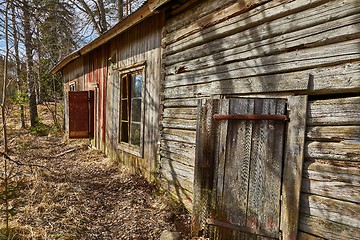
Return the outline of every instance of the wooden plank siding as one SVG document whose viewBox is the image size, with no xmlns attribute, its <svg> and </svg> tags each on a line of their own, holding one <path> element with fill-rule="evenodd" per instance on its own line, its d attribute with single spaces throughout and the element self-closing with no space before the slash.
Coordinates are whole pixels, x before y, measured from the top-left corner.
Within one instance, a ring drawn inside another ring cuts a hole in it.
<svg viewBox="0 0 360 240">
<path fill-rule="evenodd" d="M 223 140 L 232 129 L 227 123 L 212 123 L 212 114 L 218 110 L 223 114 L 226 106 L 215 105 L 220 101 L 241 98 L 281 99 L 286 105 L 286 115 L 290 116 L 290 122 L 285 124 L 286 131 L 283 168 L 280 219 L 276 224 L 283 232 L 274 231 L 274 236 L 281 235 L 285 239 L 307 239 L 311 240 L 330 239 L 360 239 L 360 19 L 360 0 L 200 0 L 177 1 L 155 1 L 166 4 L 129 27 L 123 26 L 121 33 L 80 56 L 62 68 L 65 91 L 70 82 L 76 82 L 80 90 L 95 90 L 96 106 L 96 130 L 93 144 L 121 164 L 143 174 L 147 179 L 156 180 L 159 186 L 171 194 L 191 212 L 196 204 L 200 207 L 194 221 L 202 228 L 206 223 L 203 204 L 214 204 L 214 196 L 203 187 L 200 196 L 196 189 L 203 183 L 208 187 L 216 184 L 221 185 L 222 174 L 233 175 L 232 168 L 239 166 L 230 145 L 223 145 L 217 149 L 210 149 Z M 120 71 L 139 65 L 145 66 L 144 79 L 144 109 L 143 154 L 137 154 L 119 145 L 120 109 Z M 224 162 L 212 167 L 207 158 L 210 153 L 218 159 L 229 157 L 228 168 Z M 209 180 L 202 174 L 213 170 L 220 173 Z M 256 165 L 251 165 L 248 172 L 249 176 L 262 169 Z M 216 103 L 209 112 L 204 112 L 204 102 Z M 199 152 L 200 144 L 204 144 L 210 148 Z M 212 134 L 213 128 L 220 132 L 217 139 Z M 245 154 L 258 155 L 254 149 Z M 228 155 L 224 155 L 222 149 L 228 150 Z M 154 2 L 150 2 L 153 7 L 159 6 Z M 240 194 L 241 189 L 236 189 L 236 195 Z M 201 115 L 207 116 L 199 122 Z M 266 185 L 272 180 L 266 179 Z"/>
<path fill-rule="evenodd" d="M 109 68 L 108 80 L 107 103 L 107 129 L 106 133 L 107 139 L 107 152 L 120 163 L 129 167 L 134 171 L 140 172 L 148 179 L 154 178 L 157 155 L 159 151 L 159 109 L 161 61 L 161 37 L 163 22 L 163 14 L 160 13 L 150 17 L 119 35 L 110 42 L 110 55 L 115 64 L 111 64 Z M 143 139 L 144 143 L 143 156 L 136 156 L 119 147 L 119 143 L 120 81 L 119 70 L 133 66 L 139 63 L 144 63 L 145 69 L 143 84 L 145 88 L 143 98 L 145 108 L 143 113 L 144 119 L 144 126 Z"/>
<path fill-rule="evenodd" d="M 161 161 L 165 167 L 159 170 L 165 181 L 169 180 L 168 166 L 185 166 L 187 181 L 183 177 L 172 174 L 170 191 L 176 196 L 180 196 L 179 192 L 193 193 L 191 173 L 195 165 L 196 141 L 196 127 L 197 103 L 198 99 L 257 96 L 266 97 L 282 96 L 286 99 L 293 95 L 322 95 L 318 97 L 310 97 L 305 135 L 302 181 L 296 180 L 302 193 L 294 201 L 300 201 L 299 223 L 298 239 L 359 239 L 359 226 L 355 223 L 360 221 L 359 198 L 359 141 L 360 125 L 359 121 L 360 63 L 360 6 L 357 0 L 310 0 L 282 1 L 278 0 L 264 1 L 216 1 L 206 0 L 204 1 L 190 1 L 177 9 L 175 8 L 167 14 L 162 45 L 164 49 L 162 57 L 163 64 L 161 132 Z M 191 201 L 199 201 L 194 196 L 190 195 Z M 301 177 L 301 169 L 296 173 Z M 335 206 L 342 210 L 335 210 Z"/>
<path fill-rule="evenodd" d="M 302 184 L 300 215 L 300 223 L 299 227 L 300 231 L 309 234 L 327 239 L 360 239 L 360 223 L 359 219 L 360 209 L 360 141 L 359 137 L 360 125 L 360 96 L 358 97 L 345 97 L 315 100 L 309 101 L 309 109 L 307 118 L 308 126 L 306 132 L 306 138 L 305 159 Z"/>
</svg>

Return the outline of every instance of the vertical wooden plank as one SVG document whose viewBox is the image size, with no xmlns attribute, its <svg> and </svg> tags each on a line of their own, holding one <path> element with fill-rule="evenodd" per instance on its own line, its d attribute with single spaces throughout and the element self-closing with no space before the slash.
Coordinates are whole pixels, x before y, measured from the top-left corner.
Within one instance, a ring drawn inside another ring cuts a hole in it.
<svg viewBox="0 0 360 240">
<path fill-rule="evenodd" d="M 269 120 L 267 123 L 267 129 L 266 136 L 267 134 L 266 147 L 266 157 L 264 160 L 265 171 L 264 182 L 265 182 L 263 191 L 265 202 L 262 212 L 260 225 L 262 230 L 265 230 L 271 233 L 279 233 L 280 213 L 280 202 L 281 188 L 282 170 L 283 158 L 285 121 L 279 121 Z M 275 114 L 282 115 L 286 113 L 286 100 L 276 99 L 271 99 L 269 106 L 269 114 Z"/>
<path fill-rule="evenodd" d="M 252 126 L 252 121 L 221 121 L 229 126 L 223 141 L 224 142 L 226 151 L 225 157 L 223 160 L 225 164 L 225 168 L 224 172 L 225 177 L 223 187 L 225 197 L 221 200 L 224 206 L 223 211 L 226 217 L 226 221 L 236 225 L 242 226 L 246 225 L 247 206 L 248 194 L 248 188 L 250 165 Z M 229 114 L 254 114 L 254 99 L 230 99 Z M 224 233 L 222 235 L 222 239 L 246 239 L 246 234 L 241 233 L 224 229 Z M 222 130 L 220 134 L 224 134 Z"/>
<path fill-rule="evenodd" d="M 306 122 L 307 100 L 307 96 L 293 96 L 288 98 L 288 109 L 290 112 L 290 121 L 288 125 L 287 137 L 285 153 L 284 170 L 282 190 L 281 221 L 281 227 L 283 239 L 296 240 L 297 238 L 299 211 L 299 204 L 301 183 L 303 160 Z"/>
<path fill-rule="evenodd" d="M 263 120 L 264 121 L 254 122 L 253 131 L 250 171 L 250 177 L 248 193 L 248 203 L 247 226 L 261 230 L 266 230 L 267 232 L 277 234 L 279 230 L 280 202 L 281 182 L 283 155 L 284 129 L 285 125 L 283 121 Z M 284 100 L 270 99 L 257 99 L 255 103 L 255 114 L 284 114 L 286 104 Z M 249 239 L 268 239 L 270 238 L 255 236 L 249 236 Z"/>
<path fill-rule="evenodd" d="M 220 131 L 218 136 L 219 140 L 218 146 L 217 167 L 216 171 L 217 175 L 217 184 L 216 189 L 217 187 L 217 192 L 216 196 L 217 198 L 217 202 L 219 203 L 224 200 L 223 199 L 224 176 L 225 172 L 226 156 L 227 137 L 228 129 L 228 121 L 223 121 L 219 122 L 219 127 Z M 229 100 L 225 99 L 220 102 L 219 112 L 221 114 L 228 114 L 229 112 Z"/>
<path fill-rule="evenodd" d="M 265 201 L 264 195 L 265 187 L 265 159 L 267 158 L 266 143 L 267 131 L 268 129 L 267 122 L 264 120 L 253 122 L 252 150 L 251 153 L 250 171 L 248 191 L 247 227 L 258 229 L 262 228 L 261 227 L 261 216 L 263 212 Z M 268 114 L 269 106 L 269 99 L 255 99 L 255 114 Z M 258 236 L 250 235 L 248 239 L 252 239 L 256 240 Z"/>
<path fill-rule="evenodd" d="M 224 208 L 223 199 L 224 179 L 225 171 L 226 157 L 226 153 L 228 126 L 228 121 L 222 121 L 218 123 L 219 125 L 219 134 L 215 137 L 219 139 L 216 147 L 217 151 L 216 158 L 217 158 L 215 172 L 216 173 L 214 177 L 216 182 L 216 189 L 215 204 L 214 208 L 215 212 L 215 218 L 221 219 L 226 218 L 226 211 Z M 219 112 L 221 114 L 229 114 L 229 99 L 223 99 L 220 101 Z M 222 231 L 218 228 L 214 228 L 214 239 L 222 239 Z"/>
<path fill-rule="evenodd" d="M 210 99 L 206 100 L 199 100 L 198 107 L 198 118 L 196 142 L 196 149 L 194 176 L 194 192 L 193 215 L 193 224 L 192 228 L 194 236 L 201 236 L 206 230 L 206 225 L 205 220 L 210 217 L 209 214 L 209 207 L 211 205 L 214 171 L 214 149 L 216 148 L 215 143 L 215 134 L 214 129 L 216 129 L 216 124 L 211 117 L 216 113 L 217 113 L 219 100 L 215 99 Z"/>
</svg>

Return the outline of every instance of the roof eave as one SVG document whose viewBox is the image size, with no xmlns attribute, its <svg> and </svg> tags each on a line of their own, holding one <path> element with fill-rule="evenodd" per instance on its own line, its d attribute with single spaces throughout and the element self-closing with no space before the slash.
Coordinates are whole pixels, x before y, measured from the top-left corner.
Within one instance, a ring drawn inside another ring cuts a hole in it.
<svg viewBox="0 0 360 240">
<path fill-rule="evenodd" d="M 93 41 L 86 45 L 80 49 L 72 53 L 67 56 L 61 61 L 51 70 L 51 74 L 54 74 L 59 71 L 69 63 L 74 60 L 87 53 L 104 44 L 109 41 L 113 38 L 141 21 L 146 18 L 152 15 L 161 6 L 171 1 L 172 0 L 149 0 L 145 5 L 129 16 L 118 23 L 113 27 L 103 34 L 101 35 Z"/>
</svg>

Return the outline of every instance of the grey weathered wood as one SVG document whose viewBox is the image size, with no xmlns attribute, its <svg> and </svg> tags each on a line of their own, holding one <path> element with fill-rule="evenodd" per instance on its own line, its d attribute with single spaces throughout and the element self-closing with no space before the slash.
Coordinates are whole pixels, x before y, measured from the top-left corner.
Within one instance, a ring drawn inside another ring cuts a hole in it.
<svg viewBox="0 0 360 240">
<path fill-rule="evenodd" d="M 180 187 L 192 193 L 193 193 L 194 179 L 194 167 L 188 166 L 173 160 L 163 157 L 161 158 L 160 169 L 160 174 L 162 174 L 165 178 L 170 180 Z"/>
<path fill-rule="evenodd" d="M 354 161 L 360 161 L 360 142 L 357 138 L 356 140 L 352 140 L 339 142 L 306 142 L 305 149 L 304 153 L 306 158 L 323 159 L 333 160 Z"/>
<path fill-rule="evenodd" d="M 315 126 L 311 127 L 306 128 L 306 137 L 308 140 L 327 141 L 354 141 L 359 139 L 360 133 L 360 126 Z"/>
<path fill-rule="evenodd" d="M 162 121 L 162 126 L 166 128 L 172 128 L 190 130 L 196 130 L 196 120 L 190 119 L 180 119 L 182 118 L 176 119 L 168 118 L 164 118 Z"/>
<path fill-rule="evenodd" d="M 305 159 L 304 164 L 304 171 L 309 170 L 320 172 L 334 173 L 339 174 L 349 174 L 348 178 L 350 179 L 354 177 L 351 175 L 355 175 L 360 176 L 360 162 L 340 161 L 329 160 L 313 159 Z"/>
<path fill-rule="evenodd" d="M 209 42 L 215 39 L 220 39 L 233 33 L 244 31 L 259 25 L 264 24 L 263 28 L 254 32 L 256 33 L 255 37 L 264 35 L 265 39 L 267 35 L 274 36 L 287 32 L 299 30 L 313 26 L 317 24 L 326 22 L 330 18 L 335 19 L 344 17 L 358 12 L 359 7 L 355 0 L 352 0 L 344 2 L 334 2 L 330 5 L 321 5 L 317 8 L 316 6 L 322 3 L 328 2 L 327 0 L 313 1 L 306 0 L 296 1 L 297 2 L 283 3 L 279 4 L 279 1 L 272 1 L 265 5 L 261 6 L 243 14 L 233 18 L 229 21 L 223 22 L 182 39 L 167 47 L 166 52 L 169 54 L 179 52 L 183 50 Z M 280 23 L 274 19 L 284 17 Z M 275 25 L 273 26 L 271 20 L 275 20 Z M 290 18 L 286 15 L 291 15 L 291 18 Z M 304 7 L 312 4 L 312 6 Z M 309 10 L 303 12 L 301 10 Z M 222 49 L 217 49 L 221 51 Z"/>
<path fill-rule="evenodd" d="M 183 130 L 176 129 L 172 129 L 164 128 L 162 132 L 162 138 L 168 140 L 182 142 L 187 143 L 191 143 L 195 144 L 196 140 L 196 133 L 195 131 Z"/>
<path fill-rule="evenodd" d="M 161 65 L 160 60 L 161 54 L 160 41 L 163 22 L 162 14 L 157 14 L 136 25 L 129 31 L 121 33 L 119 36 L 112 38 L 108 44 L 110 51 L 105 54 L 89 54 L 88 58 L 93 58 L 97 61 L 104 63 L 109 72 L 106 80 L 107 92 L 100 92 L 106 99 L 106 123 L 104 127 L 106 131 L 106 153 L 121 163 L 141 173 L 149 180 L 154 179 L 156 172 L 156 161 L 158 148 L 159 136 L 159 109 L 160 101 L 159 96 L 160 86 L 159 81 Z M 126 71 L 143 63 L 146 61 L 144 84 L 144 100 L 146 116 L 144 120 L 144 145 L 143 158 L 134 157 L 126 148 L 118 149 L 119 142 L 118 138 L 119 134 L 119 98 L 120 90 L 118 68 L 122 71 Z M 106 72 L 99 71 L 94 76 L 94 80 Z M 107 61 L 110 55 L 116 64 L 111 64 Z M 88 71 L 92 71 L 89 67 Z"/>
<path fill-rule="evenodd" d="M 172 152 L 183 156 L 190 159 L 193 159 L 193 162 L 195 162 L 195 151 L 196 145 L 194 144 L 180 142 L 162 139 L 161 142 L 161 149 L 165 151 Z"/>
<path fill-rule="evenodd" d="M 257 239 L 265 239 L 263 238 L 268 239 L 269 235 L 271 239 L 277 239 L 279 238 L 279 234 L 277 233 L 273 233 L 263 229 L 256 229 L 248 227 L 241 226 L 233 224 L 227 222 L 223 222 L 218 220 L 211 219 L 207 219 L 207 224 L 215 226 L 233 230 L 237 232 L 244 233 L 252 233 L 250 234 L 255 235 L 254 238 Z"/>
<path fill-rule="evenodd" d="M 312 126 L 313 125 L 349 125 L 360 125 L 360 97 L 351 97 L 347 98 L 338 98 L 323 100 L 314 100 L 309 103 L 309 110 L 307 116 L 308 120 L 308 125 Z"/>
<path fill-rule="evenodd" d="M 195 99 L 176 99 L 174 100 L 167 100 L 163 101 L 163 105 L 166 107 L 192 107 L 196 108 L 197 106 L 197 102 L 199 102 Z"/>
<path fill-rule="evenodd" d="M 211 206 L 212 194 L 210 191 L 213 187 L 214 169 L 214 160 L 215 162 L 214 150 L 215 146 L 214 129 L 216 129 L 216 124 L 212 119 L 213 114 L 217 113 L 218 109 L 218 100 L 212 99 L 206 100 L 204 99 L 199 101 L 198 110 L 198 120 L 196 142 L 197 148 L 195 158 L 194 185 L 193 223 L 193 232 L 194 236 L 199 236 L 201 230 L 206 228 L 205 219 L 209 218 L 210 212 L 209 206 Z"/>
<path fill-rule="evenodd" d="M 236 78 L 235 76 L 249 77 L 258 75 L 271 74 L 282 72 L 289 72 L 329 65 L 334 65 L 334 63 L 341 63 L 347 61 L 349 62 L 360 58 L 360 54 L 357 49 L 360 42 L 359 38 L 354 40 L 345 41 L 340 44 L 334 44 L 310 48 L 300 49 L 297 51 L 293 51 L 282 53 L 275 55 L 267 56 L 246 60 L 247 56 L 243 59 L 238 56 L 236 61 L 231 61 L 225 64 L 189 72 L 185 72 L 180 74 L 170 75 L 166 76 L 165 86 L 168 86 L 168 83 L 172 81 L 186 81 L 193 84 L 197 83 L 208 82 L 230 78 Z"/>
<path fill-rule="evenodd" d="M 288 76 L 278 75 L 270 75 L 268 76 L 260 76 L 248 78 L 228 80 L 216 81 L 210 83 L 204 84 L 192 85 L 184 86 L 173 88 L 166 88 L 164 91 L 166 98 L 183 98 L 193 96 L 206 96 L 226 94 L 234 94 L 257 93 L 262 93 L 266 92 L 270 93 L 274 92 L 291 91 L 299 91 L 308 89 L 308 82 L 309 76 L 304 76 L 304 78 L 292 78 Z M 189 119 L 192 116 L 188 116 Z"/>
<path fill-rule="evenodd" d="M 162 189 L 168 192 L 172 196 L 181 204 L 187 209 L 191 212 L 192 211 L 193 201 L 193 194 L 189 192 L 185 189 L 181 188 L 178 184 L 173 182 L 172 179 L 167 179 L 163 176 L 162 175 L 159 179 L 160 185 Z"/>
<path fill-rule="evenodd" d="M 216 146 L 216 155 L 215 174 L 214 179 L 216 191 L 213 197 L 213 202 L 215 202 L 214 207 L 214 215 L 218 218 L 223 219 L 227 219 L 229 214 L 226 204 L 224 200 L 224 193 L 223 193 L 225 181 L 225 171 L 226 163 L 227 145 L 228 121 L 220 121 L 219 124 L 218 129 L 213 129 L 217 132 L 215 137 L 219 139 Z M 229 99 L 224 99 L 220 100 L 219 107 L 219 114 L 229 114 Z M 230 237 L 226 231 L 222 231 L 222 229 L 214 228 L 214 235 L 215 239 L 228 238 Z"/>
<path fill-rule="evenodd" d="M 322 236 L 323 239 L 344 240 L 356 240 L 360 238 L 360 233 L 359 228 L 355 228 L 350 226 L 348 226 L 327 220 L 305 214 L 300 214 L 299 223 L 299 229 L 304 232 L 318 236 Z"/>
<path fill-rule="evenodd" d="M 191 119 L 195 120 L 196 119 L 196 115 L 197 113 L 196 108 L 192 108 L 186 107 L 188 108 L 165 108 L 163 113 L 163 117 L 166 118 L 174 118 L 187 119 Z"/>
<path fill-rule="evenodd" d="M 206 15 L 202 17 L 198 17 L 195 22 L 189 25 L 185 25 L 182 29 L 178 27 L 175 31 L 171 32 L 163 39 L 163 43 L 168 44 L 166 45 L 173 43 L 190 35 L 197 32 L 214 25 L 218 23 L 221 23 L 227 20 L 233 16 L 237 15 L 247 10 L 253 6 L 259 4 L 265 0 L 256 0 L 258 1 L 250 0 L 242 0 L 235 3 L 223 9 L 216 11 L 215 7 L 208 6 L 203 10 L 211 11 L 211 13 Z M 216 4 L 218 8 L 225 2 L 221 2 Z"/>
<path fill-rule="evenodd" d="M 359 190 L 360 186 L 360 176 L 349 173 L 333 173 L 324 171 L 320 171 L 308 170 L 304 169 L 301 192 L 308 193 L 324 196 L 330 197 L 336 199 L 347 201 L 356 202 L 360 202 L 360 194 Z"/>
<path fill-rule="evenodd" d="M 217 137 L 218 141 L 216 149 L 219 149 L 217 155 L 217 168 L 215 169 L 216 195 L 215 216 L 222 221 L 242 226 L 259 229 L 263 229 L 274 234 L 278 233 L 280 205 L 281 177 L 283 146 L 284 122 L 278 122 L 270 120 L 256 121 L 225 120 L 220 122 Z M 225 99 L 220 101 L 219 114 L 285 114 L 285 100 L 269 99 Z M 230 231 L 223 228 L 216 228 L 214 232 L 214 239 L 240 239 L 245 238 L 254 239 L 257 237 L 251 235 L 234 231 Z M 260 239 L 268 239 L 263 237 Z"/>
<path fill-rule="evenodd" d="M 282 175 L 284 143 L 285 139 L 284 132 L 286 123 L 281 121 L 267 121 L 267 145 L 266 154 L 267 158 L 265 161 L 265 192 L 264 196 L 265 200 L 261 222 L 266 224 L 265 229 L 274 233 L 279 231 L 281 208 L 275 206 L 280 206 L 281 185 Z M 269 113 L 278 115 L 287 114 L 286 105 L 286 100 L 276 99 L 270 100 Z"/>
<path fill-rule="evenodd" d="M 283 154 L 283 145 L 284 123 L 271 121 L 260 121 L 257 125 L 254 122 L 251 152 L 251 163 L 250 168 L 248 201 L 247 226 L 266 229 L 268 231 L 275 233 L 279 231 L 280 201 L 281 177 Z M 279 103 L 279 111 L 277 108 L 277 99 L 255 101 L 255 114 L 285 114 L 285 102 Z M 277 141 L 274 140 L 277 136 Z"/>
<path fill-rule="evenodd" d="M 272 36 L 273 32 L 262 32 L 266 27 L 261 25 L 254 29 L 247 30 L 212 42 L 205 46 L 201 45 L 193 49 L 184 49 L 184 51 L 168 56 L 166 60 L 167 65 L 166 70 L 166 74 L 175 74 L 178 67 L 185 67 L 184 72 L 189 72 L 211 67 L 215 66 L 219 66 L 242 59 L 253 58 L 260 58 L 266 56 L 275 56 L 280 53 L 301 49 L 306 46 L 307 48 L 330 44 L 348 40 L 358 38 L 360 34 L 358 21 L 359 17 L 359 13 L 330 22 L 327 21 L 323 23 L 294 32 L 290 31 L 289 33 L 285 32 L 278 36 Z M 289 25 L 285 23 L 287 18 L 284 18 L 280 25 L 273 25 L 274 22 L 268 23 L 270 29 L 274 29 L 283 28 Z M 216 53 L 213 49 L 217 49 Z"/>
<path fill-rule="evenodd" d="M 234 2 L 231 0 L 225 0 L 220 2 L 206 1 L 193 0 L 189 0 L 185 2 L 184 7 L 188 9 L 188 11 L 179 15 L 179 11 L 183 11 L 182 6 L 179 6 L 180 10 L 174 9 L 175 16 L 169 20 L 165 30 L 170 33 L 179 29 L 185 28 L 199 18 L 206 16 L 212 13 L 212 12 L 216 12 L 220 9 Z M 197 3 L 193 8 L 191 5 L 192 3 Z M 190 5 L 186 4 L 190 1 Z M 255 1 L 250 1 L 253 2 Z"/>
<path fill-rule="evenodd" d="M 300 212 L 309 215 L 317 217 L 324 219 L 341 224 L 354 227 L 360 229 L 360 223 L 359 219 L 360 205 L 356 203 L 348 202 L 315 195 L 303 194 L 302 193 L 300 201 Z"/>
<path fill-rule="evenodd" d="M 188 158 L 183 155 L 176 153 L 168 151 L 162 150 L 161 149 L 160 153 L 162 157 L 172 160 L 185 165 L 194 167 L 194 159 L 192 158 Z M 182 151 L 186 151 L 184 148 Z"/>
<path fill-rule="evenodd" d="M 299 231 L 298 234 L 298 239 L 305 240 L 323 240 L 323 238 L 312 235 L 301 231 Z"/>
<path fill-rule="evenodd" d="M 265 186 L 265 178 L 266 172 L 265 161 L 268 157 L 266 148 L 268 147 L 266 141 L 268 126 L 265 121 L 262 121 L 254 123 L 253 130 L 251 149 L 251 157 L 250 168 L 251 170 L 249 174 L 248 193 L 247 219 L 246 226 L 253 228 L 259 228 L 263 224 L 261 220 L 264 209 L 265 201 L 265 195 L 266 191 Z M 269 103 L 267 99 L 263 101 L 255 101 L 255 114 L 267 114 L 269 110 Z M 249 239 L 256 239 L 256 237 L 249 237 Z M 276 213 L 278 209 L 275 208 Z"/>
<path fill-rule="evenodd" d="M 289 73 L 279 73 L 275 75 L 250 77 L 248 78 L 240 78 L 232 80 L 225 80 L 213 82 L 211 83 L 165 89 L 165 96 L 168 98 L 180 98 L 193 97 L 197 95 L 208 96 L 214 94 L 243 94 L 267 92 L 276 92 L 298 90 L 304 90 L 308 89 L 312 92 L 321 93 L 327 93 L 345 91 L 349 91 L 353 92 L 360 91 L 360 79 L 357 77 L 360 73 L 360 62 L 356 62 L 327 67 L 312 69 Z"/>
<path fill-rule="evenodd" d="M 294 240 L 297 239 L 298 223 L 299 210 L 300 192 L 302 176 L 303 155 L 305 138 L 306 117 L 307 103 L 307 96 L 295 96 L 290 98 L 289 96 L 288 105 L 290 121 L 288 125 L 286 146 L 284 168 L 282 192 L 281 213 L 281 222 L 280 227 L 282 231 L 284 239 Z"/>
<path fill-rule="evenodd" d="M 322 16 L 317 16 L 322 13 L 316 14 L 317 18 L 313 27 L 314 19 L 303 17 L 289 26 L 289 19 L 285 17 L 280 21 L 276 21 L 264 24 L 252 29 L 246 30 L 236 34 L 227 36 L 197 47 L 185 49 L 167 57 L 166 62 L 167 67 L 166 70 L 168 74 L 173 74 L 175 69 L 181 66 L 185 66 L 187 71 L 191 71 L 216 65 L 220 66 L 228 62 L 235 61 L 237 56 L 241 53 L 242 59 L 251 58 L 256 58 L 264 56 L 275 55 L 282 52 L 291 51 L 308 47 L 315 47 L 323 45 L 357 38 L 359 34 L 357 26 L 358 13 L 360 9 L 357 6 L 357 11 L 352 8 L 348 10 L 351 11 L 350 16 L 342 17 L 335 21 L 327 21 L 330 13 L 326 13 Z M 305 21 L 309 26 L 302 26 Z M 316 22 L 321 18 L 324 22 Z M 334 8 L 333 11 L 337 11 L 340 10 Z M 349 21 L 352 25 L 347 24 Z"/>
</svg>

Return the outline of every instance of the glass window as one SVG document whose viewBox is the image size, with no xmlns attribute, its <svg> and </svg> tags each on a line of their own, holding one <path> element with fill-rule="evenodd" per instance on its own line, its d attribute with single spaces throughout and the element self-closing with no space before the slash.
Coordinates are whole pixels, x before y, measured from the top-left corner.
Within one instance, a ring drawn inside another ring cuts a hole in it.
<svg viewBox="0 0 360 240">
<path fill-rule="evenodd" d="M 143 100 L 143 70 L 128 73 L 122 74 L 121 73 L 120 84 L 120 143 L 126 143 L 138 149 L 140 149 L 142 142 L 142 136 Z"/>
<path fill-rule="evenodd" d="M 73 82 L 69 84 L 69 91 L 76 91 L 76 84 L 77 83 Z"/>
</svg>

